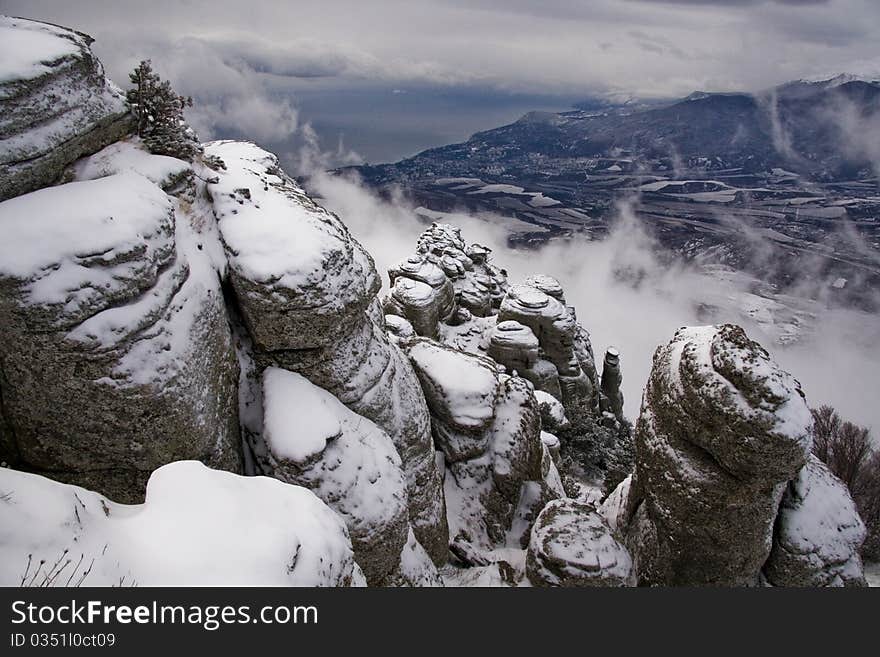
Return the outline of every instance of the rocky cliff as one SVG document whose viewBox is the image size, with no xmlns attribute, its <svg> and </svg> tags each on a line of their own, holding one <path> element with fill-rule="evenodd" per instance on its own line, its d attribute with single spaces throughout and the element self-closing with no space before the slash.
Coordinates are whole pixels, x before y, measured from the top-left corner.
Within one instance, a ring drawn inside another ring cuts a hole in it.
<svg viewBox="0 0 880 657">
<path fill-rule="evenodd" d="M 318 205 L 279 167 L 277 158 L 250 142 L 209 142 L 192 162 L 151 154 L 130 131 L 126 108 L 88 49 L 89 37 L 62 28 L 4 17 L 2 48 L 21 50 L 0 67 L 0 164 L 3 168 L 0 229 L 0 583 L 17 585 L 140 584 L 463 585 L 610 586 L 688 584 L 858 585 L 864 582 L 857 550 L 865 534 L 845 487 L 809 455 L 809 414 L 800 385 L 736 326 L 685 328 L 657 351 L 636 427 L 634 465 L 620 389 L 620 353 L 609 348 L 598 371 L 590 339 L 557 280 L 539 274 L 511 284 L 486 247 L 466 243 L 458 229 L 435 223 L 391 272 L 385 296 L 373 260 L 337 216 Z M 610 487 L 632 471 L 602 503 L 601 479 Z"/>
</svg>

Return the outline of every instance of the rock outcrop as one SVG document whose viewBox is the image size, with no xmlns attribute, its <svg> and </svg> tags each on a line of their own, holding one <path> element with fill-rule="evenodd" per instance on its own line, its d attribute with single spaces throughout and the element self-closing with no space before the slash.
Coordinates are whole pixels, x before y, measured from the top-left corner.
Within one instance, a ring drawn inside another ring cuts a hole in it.
<svg viewBox="0 0 880 657">
<path fill-rule="evenodd" d="M 601 390 L 600 407 L 602 411 L 611 413 L 618 419 L 623 419 L 623 405 L 624 401 L 621 389 L 622 377 L 620 366 L 620 355 L 618 350 L 614 347 L 607 349 L 604 357 L 601 381 Z"/>
<path fill-rule="evenodd" d="M 89 49 L 92 37 L 65 28 L 29 20 L 0 16 L 0 41 L 3 45 L 0 67 L 0 201 L 50 185 L 59 179 L 65 167 L 79 157 L 93 153 L 130 132 L 133 124 L 120 91 L 105 77 L 102 66 Z"/>
<path fill-rule="evenodd" d="M 511 285 L 500 306 L 498 317 L 499 327 L 511 320 L 530 329 L 538 341 L 543 357 L 537 370 L 531 369 L 521 374 L 534 382 L 537 388 L 553 395 L 558 389 L 561 401 L 570 416 L 594 412 L 598 407 L 598 384 L 591 346 L 577 323 L 574 312 L 556 297 L 531 284 Z M 549 277 L 543 277 L 538 281 L 547 289 L 554 291 L 562 287 L 549 285 Z"/>
<path fill-rule="evenodd" d="M 785 486 L 806 463 L 810 448 L 811 416 L 798 382 L 776 365 L 758 344 L 750 340 L 738 326 L 680 328 L 670 343 L 657 349 L 636 428 L 636 469 L 627 501 L 630 519 L 627 538 L 641 585 L 755 585 L 771 549 L 774 523 Z"/>
<path fill-rule="evenodd" d="M 543 404 L 547 431 L 573 431 L 581 444 L 566 443 L 570 451 L 584 451 L 577 457 L 601 470 L 605 453 L 614 441 L 614 431 L 621 430 L 623 400 L 619 390 L 620 371 L 608 366 L 607 386 L 613 397 L 608 398 L 602 393 L 588 333 L 577 321 L 575 309 L 566 305 L 563 289 L 557 279 L 544 275 L 529 276 L 522 284 L 508 285 L 506 272 L 489 263 L 490 250 L 477 244 L 466 245 L 458 228 L 435 222 L 420 236 L 415 254 L 388 271 L 392 286 L 382 308 L 391 322 L 391 333 L 407 341 L 412 334 L 431 338 L 461 351 L 490 358 L 508 373 L 524 378 L 532 384 L 536 392 L 561 403 L 561 415 L 555 406 Z M 611 430 L 599 425 L 602 418 L 601 400 L 610 414 Z"/>
<path fill-rule="evenodd" d="M 310 489 L 341 516 L 348 527 L 357 562 L 371 585 L 407 583 L 407 572 L 414 571 L 418 580 L 437 578 L 434 565 L 415 540 L 409 521 L 407 487 L 399 456 L 389 436 L 371 421 L 351 411 L 328 392 L 316 386 L 300 375 L 271 366 L 263 372 L 263 448 L 255 454 L 262 471 L 269 476 Z M 420 557 L 425 563 L 414 566 Z M 408 554 L 401 558 L 405 546 Z"/>
<path fill-rule="evenodd" d="M 118 501 L 141 502 L 147 478 L 157 467 L 175 460 L 198 459 L 214 467 L 241 471 L 240 443 L 236 407 L 238 373 L 217 274 L 198 244 L 192 215 L 145 177 L 129 172 L 44 189 L 0 203 L 0 374 L 4 423 L 0 461 L 94 489 Z"/>
<path fill-rule="evenodd" d="M 540 412 L 530 383 L 524 379 L 499 373 L 497 364 L 490 359 L 464 353 L 433 341 L 416 338 L 406 345 L 429 406 L 435 443 L 442 450 L 446 466 L 445 489 L 450 526 L 450 535 L 458 553 L 485 553 L 509 540 L 524 546 L 533 518 L 548 500 L 564 495 L 555 464 L 541 438 Z"/>
<path fill-rule="evenodd" d="M 2 17 L 0 23 L 0 459 L 0 518 L 0 585 L 354 585 L 423 586 L 473 584 L 556 586 L 713 585 L 859 586 L 865 583 L 859 551 L 866 530 L 844 485 L 809 453 L 811 416 L 798 383 L 736 326 L 684 328 L 656 352 L 635 432 L 635 453 L 623 407 L 619 352 L 606 350 L 600 382 L 589 338 L 557 279 L 537 274 L 511 286 L 484 246 L 465 243 L 458 229 L 437 222 L 421 234 L 413 254 L 391 269 L 385 298 L 373 261 L 338 218 L 314 202 L 278 165 L 278 158 L 249 143 L 216 141 L 186 161 L 152 155 L 128 131 L 130 119 L 119 91 L 107 81 L 83 34 L 46 24 Z M 607 496 L 603 501 L 592 477 L 602 475 Z"/>
<path fill-rule="evenodd" d="M 310 491 L 265 477 L 247 477 L 210 469 L 195 461 L 168 464 L 151 473 L 144 503 L 136 506 L 120 505 L 90 490 L 53 481 L 37 475 L 0 467 L 0 490 L 7 494 L 0 501 L 0 585 L 10 587 L 127 586 L 364 586 L 363 575 L 355 562 L 348 533 L 342 520 Z"/>
<path fill-rule="evenodd" d="M 529 542 L 526 572 L 531 583 L 536 586 L 587 587 L 610 587 L 633 586 L 634 577 L 632 560 L 626 548 L 598 513 L 593 506 L 570 499 L 558 499 L 547 504 L 536 519 Z"/>
<path fill-rule="evenodd" d="M 277 158 L 250 143 L 218 142 L 206 145 L 206 154 L 221 158 L 227 166 L 208 187 L 229 265 L 229 278 L 237 305 L 254 347 L 248 356 L 259 372 L 272 365 L 302 374 L 314 384 L 328 391 L 354 412 L 372 421 L 390 436 L 400 456 L 407 482 L 409 516 L 417 539 L 437 564 L 446 560 L 448 539 L 440 475 L 435 463 L 427 407 L 411 365 L 385 332 L 384 319 L 378 299 L 379 281 L 371 258 L 351 235 L 339 219 L 316 204 L 278 167 Z"/>
<path fill-rule="evenodd" d="M 777 519 L 773 548 L 763 571 L 767 579 L 772 585 L 792 587 L 861 586 L 866 585 L 859 549 L 865 537 L 866 530 L 847 488 L 819 459 L 812 455 L 807 464 L 787 487 Z"/>
</svg>

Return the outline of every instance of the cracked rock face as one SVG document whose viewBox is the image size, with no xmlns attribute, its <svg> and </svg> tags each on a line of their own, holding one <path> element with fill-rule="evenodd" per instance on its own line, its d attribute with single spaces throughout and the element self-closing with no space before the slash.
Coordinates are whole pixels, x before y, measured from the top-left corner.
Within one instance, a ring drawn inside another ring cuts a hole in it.
<svg viewBox="0 0 880 657">
<path fill-rule="evenodd" d="M 847 488 L 819 459 L 812 455 L 808 462 L 786 489 L 776 522 L 774 545 L 763 571 L 768 581 L 777 586 L 866 586 L 859 550 L 865 537 L 866 530 Z"/>
<path fill-rule="evenodd" d="M 634 582 L 633 564 L 629 552 L 592 505 L 569 499 L 558 499 L 547 504 L 538 516 L 532 529 L 527 556 L 527 574 L 531 583 L 536 586 L 589 587 L 609 587 L 632 586 Z"/>
<path fill-rule="evenodd" d="M 194 458 L 213 466 L 237 472 L 241 467 L 236 402 L 237 369 L 218 280 L 191 239 L 190 217 L 157 186 L 135 173 L 128 173 L 48 188 L 0 203 L 0 230 L 5 235 L 0 251 L 0 383 L 4 420 L 3 461 L 97 490 L 117 501 L 141 502 L 149 473 L 165 463 Z"/>
<path fill-rule="evenodd" d="M 544 370 L 552 370 L 548 376 L 541 371 L 523 373 L 539 388 L 554 395 L 554 378 L 559 389 L 560 399 L 568 412 L 572 414 L 590 412 L 598 403 L 596 374 L 589 341 L 582 338 L 582 329 L 578 326 L 574 313 L 557 298 L 532 285 L 511 285 L 500 306 L 498 318 L 499 325 L 509 321 L 514 321 L 530 329 L 539 342 L 543 361 L 553 367 L 544 366 Z M 547 289 L 561 294 L 561 285 L 551 285 L 549 277 L 538 277 L 537 282 Z M 554 368 L 556 376 L 551 375 Z"/>
<path fill-rule="evenodd" d="M 371 421 L 351 411 L 332 395 L 299 375 L 279 368 L 270 367 L 263 372 L 263 448 L 256 454 L 263 472 L 280 480 L 308 488 L 340 515 L 348 527 L 357 562 L 370 585 L 382 585 L 392 581 L 402 585 L 407 577 L 401 570 L 402 552 L 406 547 L 407 571 L 418 572 L 415 583 L 425 578 L 437 577 L 433 564 L 413 537 L 408 515 L 407 487 L 400 458 L 390 437 Z M 415 569 L 414 564 L 420 557 L 424 562 Z"/>
<path fill-rule="evenodd" d="M 752 585 L 758 582 L 760 570 L 770 553 L 774 522 L 786 483 L 797 475 L 809 456 L 811 416 L 798 382 L 777 366 L 757 343 L 750 341 L 741 328 L 731 325 L 681 328 L 670 343 L 657 349 L 636 428 L 636 470 L 627 501 L 629 517 L 628 544 L 635 560 L 640 584 L 681 585 Z"/>
<path fill-rule="evenodd" d="M 399 454 L 407 482 L 409 517 L 417 540 L 437 564 L 447 560 L 448 536 L 440 475 L 435 463 L 427 407 L 410 363 L 386 333 L 381 305 L 376 297 L 380 283 L 372 260 L 337 217 L 317 205 L 278 166 L 277 158 L 252 144 L 237 142 L 216 142 L 206 145 L 206 153 L 222 158 L 226 165 L 209 188 L 229 265 L 229 276 L 242 317 L 253 342 L 252 360 L 259 372 L 272 365 L 299 373 L 332 394 L 350 409 L 375 423 L 390 436 Z"/>
<path fill-rule="evenodd" d="M 532 383 L 537 390 L 547 393 L 563 403 L 569 416 L 598 415 L 600 396 L 599 383 L 588 333 L 577 322 L 574 309 L 566 306 L 562 285 L 555 279 L 545 275 L 529 276 L 523 284 L 508 285 L 505 272 L 489 263 L 490 250 L 477 244 L 466 245 L 458 228 L 436 222 L 420 236 L 415 254 L 389 272 L 392 288 L 384 303 L 384 313 L 408 320 L 413 332 L 470 353 L 489 356 L 511 373 L 515 372 Z M 622 407 L 622 399 L 615 395 L 615 401 Z"/>
<path fill-rule="evenodd" d="M 480 554 L 509 539 L 525 544 L 533 518 L 547 501 L 563 494 L 560 479 L 548 447 L 541 439 L 540 409 L 530 383 L 524 379 L 499 373 L 497 365 L 490 359 L 465 353 L 426 339 L 407 341 L 406 348 L 423 388 L 430 412 L 435 443 L 443 452 L 446 464 L 445 493 L 448 506 L 451 538 L 457 553 Z"/>
<path fill-rule="evenodd" d="M 0 70 L 0 201 L 53 184 L 61 175 L 65 167 L 76 159 L 95 152 L 129 132 L 133 125 L 121 92 L 104 75 L 103 67 L 90 51 L 91 37 L 75 31 L 40 22 L 2 16 L 0 20 L 0 42 L 4 43 Z"/>
</svg>

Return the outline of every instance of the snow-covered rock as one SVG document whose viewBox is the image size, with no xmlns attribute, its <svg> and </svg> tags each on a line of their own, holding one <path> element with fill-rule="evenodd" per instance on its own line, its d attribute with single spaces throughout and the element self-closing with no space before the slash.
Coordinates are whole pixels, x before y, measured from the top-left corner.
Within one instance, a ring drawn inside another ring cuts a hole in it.
<svg viewBox="0 0 880 657">
<path fill-rule="evenodd" d="M 777 517 L 773 548 L 763 571 L 770 583 L 779 586 L 866 586 L 859 550 L 867 532 L 846 486 L 814 455 L 787 488 Z"/>
<path fill-rule="evenodd" d="M 531 532 L 527 560 L 527 574 L 531 583 L 536 586 L 590 587 L 608 587 L 631 586 L 635 583 L 632 560 L 626 548 L 592 505 L 569 499 L 558 499 L 548 503 L 538 516 Z"/>
<path fill-rule="evenodd" d="M 365 582 L 355 560 L 344 522 L 309 490 L 265 477 L 246 477 L 210 469 L 196 461 L 170 463 L 156 470 L 149 479 L 145 503 L 132 506 L 118 504 L 94 492 L 27 473 L 2 468 L 0 472 L 0 583 L 4 586 L 280 586 L 359 586 Z"/>
<path fill-rule="evenodd" d="M 258 372 L 272 365 L 300 373 L 316 385 L 330 392 L 352 411 L 374 422 L 390 436 L 401 458 L 407 481 L 410 520 L 418 541 L 438 564 L 447 559 L 448 537 L 440 476 L 435 463 L 428 413 L 421 389 L 409 362 L 386 332 L 380 303 L 376 296 L 380 283 L 372 260 L 337 217 L 320 207 L 279 168 L 277 158 L 252 144 L 237 142 L 216 142 L 206 145 L 206 153 L 221 158 L 227 167 L 216 173 L 217 181 L 208 185 L 229 265 L 229 275 L 238 306 L 253 344 L 252 359 Z"/>
<path fill-rule="evenodd" d="M 599 403 L 598 382 L 591 346 L 586 332 L 578 325 L 574 312 L 557 298 L 532 285 L 518 284 L 510 286 L 500 306 L 498 317 L 499 327 L 509 321 L 514 321 L 530 329 L 539 342 L 542 357 L 538 364 L 524 370 L 521 375 L 532 381 L 537 388 L 558 396 L 570 417 L 596 412 Z M 551 286 L 549 277 L 541 277 L 538 281 L 547 289 L 555 290 L 560 285 Z"/>
<path fill-rule="evenodd" d="M 496 401 L 500 386 L 498 370 L 491 360 L 465 354 L 435 342 L 418 339 L 407 350 L 425 394 L 432 417 L 432 425 L 436 444 L 443 452 L 448 464 L 480 455 L 486 450 L 490 439 L 487 430 L 494 417 Z"/>
<path fill-rule="evenodd" d="M 371 585 L 382 585 L 391 579 L 406 580 L 401 571 L 401 554 L 412 532 L 408 516 L 406 480 L 401 468 L 401 460 L 389 436 L 371 421 L 351 411 L 331 394 L 311 383 L 301 375 L 271 366 L 263 372 L 263 444 L 254 449 L 264 473 L 286 482 L 304 486 L 314 492 L 343 518 L 350 532 L 357 562 Z M 421 573 L 417 579 L 436 577 L 434 566 L 420 547 L 409 546 L 406 553 L 408 570 Z M 415 564 L 423 556 L 427 563 Z"/>
<path fill-rule="evenodd" d="M 388 271 L 393 286 L 383 305 L 389 325 L 393 340 L 405 347 L 416 335 L 429 337 L 450 348 L 491 359 L 508 374 L 515 374 L 531 382 L 537 394 L 545 395 L 542 407 L 544 429 L 558 434 L 566 463 L 571 463 L 585 475 L 600 476 L 608 467 L 618 440 L 629 438 L 629 427 L 622 415 L 619 361 L 616 369 L 609 363 L 606 385 L 612 397 L 601 391 L 588 332 L 577 321 L 575 309 L 566 305 L 563 287 L 555 278 L 538 274 L 527 277 L 522 284 L 508 285 L 506 272 L 489 262 L 490 250 L 477 244 L 467 245 L 457 227 L 435 222 L 419 237 L 415 254 Z M 451 285 L 454 295 L 450 307 L 448 290 Z"/>
<path fill-rule="evenodd" d="M 229 275 L 237 296 L 245 323 L 258 348 L 269 351 L 318 348 L 333 344 L 341 327 L 358 322 L 379 289 L 371 259 L 339 219 L 318 205 L 280 169 L 276 157 L 251 143 L 226 141 L 208 143 L 205 148 L 207 154 L 221 158 L 227 166 L 208 187 L 229 261 Z"/>
<path fill-rule="evenodd" d="M 117 501 L 141 501 L 149 472 L 170 461 L 198 458 L 215 467 L 241 470 L 236 401 L 237 370 L 217 274 L 201 246 L 194 224 L 198 218 L 142 175 L 129 171 L 94 180 L 74 182 L 40 190 L 0 203 L 0 369 L 3 374 L 3 412 L 8 429 L 0 445 L 2 460 L 97 490 Z"/>
<path fill-rule="evenodd" d="M 623 405 L 624 401 L 621 389 L 622 377 L 620 365 L 620 354 L 616 348 L 610 347 L 605 353 L 601 378 L 601 386 L 602 394 L 600 407 L 603 411 L 611 413 L 619 419 L 623 418 Z"/>
<path fill-rule="evenodd" d="M 812 418 L 798 382 L 780 367 L 736 325 L 681 328 L 669 344 L 657 349 L 636 428 L 636 469 L 628 497 L 628 545 L 635 559 L 640 585 L 752 585 L 758 583 L 760 571 L 770 552 L 774 522 L 785 485 L 803 467 L 810 451 Z"/>
<path fill-rule="evenodd" d="M 90 51 L 91 37 L 65 28 L 25 19 L 0 16 L 0 201 L 53 184 L 61 175 L 65 167 L 79 157 L 95 152 L 129 132 L 133 124 L 120 91 L 104 76 L 103 67 Z"/>
<path fill-rule="evenodd" d="M 180 159 L 162 155 L 151 154 L 136 136 L 113 143 L 95 154 L 80 159 L 72 165 L 70 174 L 72 178 L 79 181 L 92 180 L 126 172 L 138 173 L 157 185 L 167 190 L 188 177 L 192 172 L 190 164 Z"/>
<path fill-rule="evenodd" d="M 569 424 L 564 408 L 560 401 L 555 397 L 541 390 L 535 390 L 535 397 L 539 404 L 542 421 L 542 427 L 551 432 L 567 428 Z"/>
<path fill-rule="evenodd" d="M 558 471 L 541 437 L 540 411 L 531 384 L 523 378 L 501 374 L 491 359 L 461 352 L 423 337 L 407 341 L 406 347 L 424 391 L 430 410 L 435 443 L 443 452 L 446 468 L 445 491 L 451 537 L 457 554 L 483 554 L 509 541 L 517 545 L 524 544 L 534 518 L 546 502 L 562 494 Z"/>
<path fill-rule="evenodd" d="M 439 322 L 448 320 L 455 308 L 455 292 L 452 284 L 442 268 L 423 254 L 417 254 L 410 257 L 388 272 L 391 282 L 391 291 L 384 304 L 386 313 L 392 313 L 406 318 L 412 325 L 417 334 L 433 338 L 437 338 Z"/>
</svg>

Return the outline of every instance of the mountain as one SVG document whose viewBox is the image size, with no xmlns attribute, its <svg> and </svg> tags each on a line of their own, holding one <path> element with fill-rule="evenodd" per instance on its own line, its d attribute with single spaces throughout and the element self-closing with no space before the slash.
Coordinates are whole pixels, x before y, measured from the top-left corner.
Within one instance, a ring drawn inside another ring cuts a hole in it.
<svg viewBox="0 0 880 657">
<path fill-rule="evenodd" d="M 607 349 L 599 371 L 589 334 L 558 280 L 539 273 L 513 285 L 483 245 L 469 243 L 449 224 L 433 223 L 390 272 L 391 291 L 383 296 L 375 262 L 339 217 L 322 207 L 279 167 L 278 157 L 247 141 L 216 141 L 187 148 L 184 159 L 154 152 L 134 129 L 133 112 L 151 102 L 149 87 L 129 106 L 105 76 L 84 35 L 43 23 L 0 17 L 0 29 L 19 50 L 17 65 L 0 80 L 1 156 L 9 176 L 0 210 L 0 584 L 7 586 L 235 585 L 290 586 L 571 586 L 702 585 L 864 586 L 860 549 L 867 532 L 846 486 L 810 453 L 812 418 L 801 384 L 736 325 L 684 327 L 657 351 L 636 426 L 623 417 L 620 353 Z M 49 122 L 65 132 L 46 142 L 44 108 L 57 102 L 60 89 L 69 100 Z M 172 138 L 186 129 L 173 112 L 161 127 Z"/>
<path fill-rule="evenodd" d="M 807 267 L 812 280 L 837 302 L 875 309 L 874 291 L 880 282 L 880 199 L 877 177 L 880 155 L 874 136 L 880 126 L 880 82 L 843 76 L 827 80 L 793 82 L 759 93 L 694 93 L 678 101 L 655 104 L 626 103 L 610 106 L 589 100 L 582 109 L 560 113 L 531 113 L 512 124 L 474 134 L 467 142 L 431 149 L 396 163 L 353 168 L 366 184 L 381 191 L 400 188 L 418 205 L 434 213 L 454 211 L 493 212 L 520 220 L 512 223 L 510 246 L 527 246 L 578 233 L 601 238 L 618 212 L 617 201 L 627 199 L 645 226 L 670 253 L 692 261 L 717 264 L 746 272 L 781 290 L 803 283 Z M 759 259 L 753 256 L 770 248 L 773 253 Z"/>
</svg>

